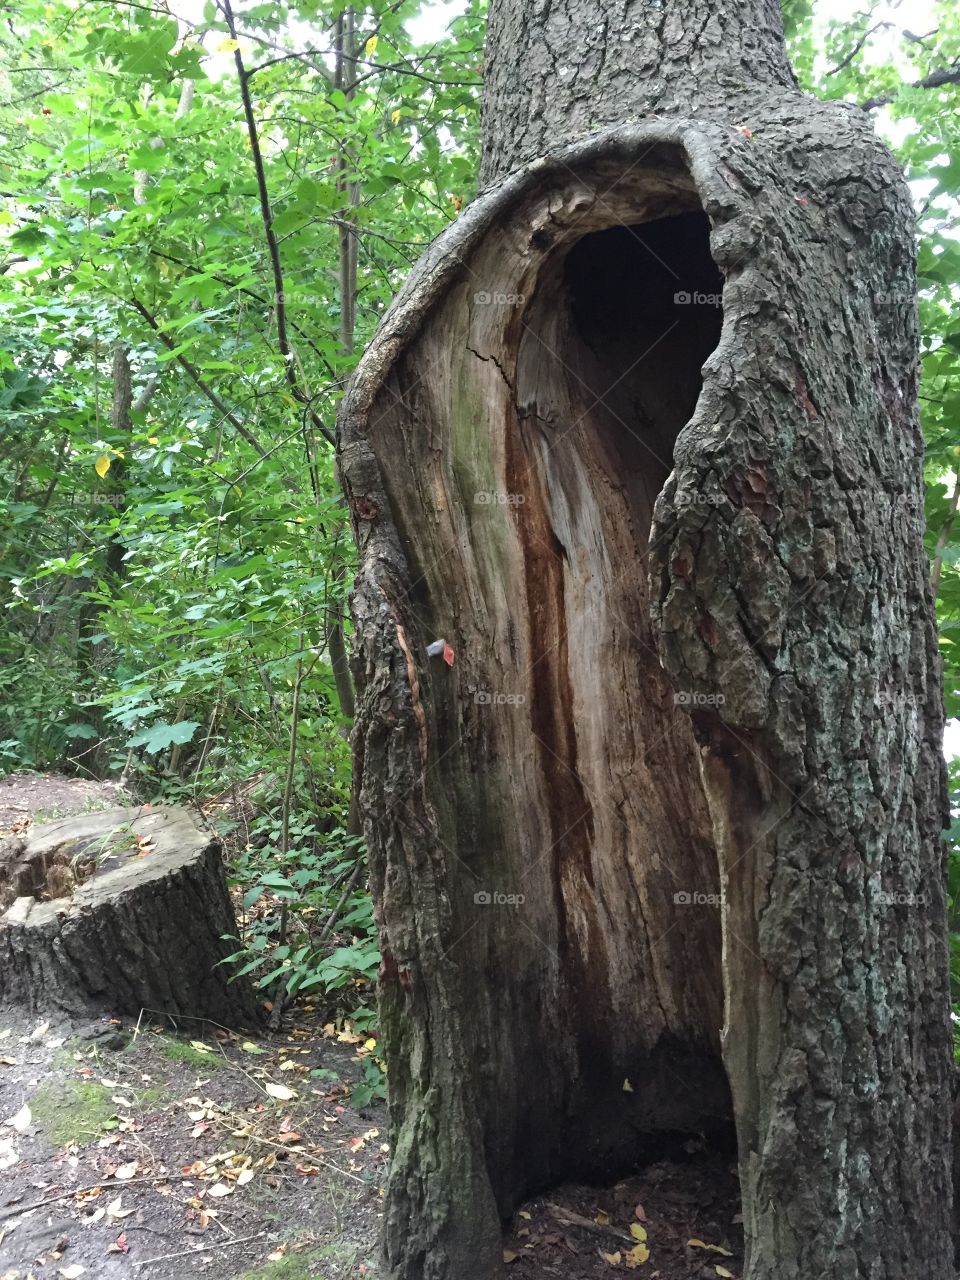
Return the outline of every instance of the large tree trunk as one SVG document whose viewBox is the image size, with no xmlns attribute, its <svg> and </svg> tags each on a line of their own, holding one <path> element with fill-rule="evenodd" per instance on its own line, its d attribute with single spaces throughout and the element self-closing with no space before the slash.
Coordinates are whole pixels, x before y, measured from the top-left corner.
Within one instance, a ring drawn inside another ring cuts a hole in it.
<svg viewBox="0 0 960 1280">
<path fill-rule="evenodd" d="M 501 1273 L 499 1223 L 526 1194 L 567 1178 L 608 1179 L 648 1158 L 666 1134 L 737 1126 L 750 1280 L 946 1280 L 949 1269 L 950 1134 L 947 966 L 941 833 L 945 807 L 939 667 L 923 546 L 912 215 L 901 175 L 856 108 L 802 97 L 785 62 L 776 6 L 674 0 L 655 7 L 493 0 L 488 57 L 483 176 L 490 186 L 417 266 L 358 369 L 341 418 L 340 465 L 362 556 L 354 603 L 358 656 L 357 769 L 384 952 L 380 986 L 394 1133 L 384 1241 L 389 1272 L 400 1280 L 486 1280 Z M 425 649 L 441 638 L 455 651 L 452 667 Z"/>
</svg>

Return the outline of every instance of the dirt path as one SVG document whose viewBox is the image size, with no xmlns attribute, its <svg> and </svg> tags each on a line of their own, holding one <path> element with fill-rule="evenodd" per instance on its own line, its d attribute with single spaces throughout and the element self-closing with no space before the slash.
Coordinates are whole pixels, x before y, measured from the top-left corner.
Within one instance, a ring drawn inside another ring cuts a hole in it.
<svg viewBox="0 0 960 1280">
<path fill-rule="evenodd" d="M 8 774 L 0 779 L 0 835 L 19 829 L 32 819 L 37 824 L 72 815 L 104 809 L 129 802 L 118 782 L 109 781 L 102 782 L 52 774 L 21 774 Z"/>
<path fill-rule="evenodd" d="M 154 1028 L 121 1027 L 106 1022 L 83 1026 L 6 1020 L 0 1032 L 0 1277 L 4 1280 L 49 1276 L 102 1278 L 149 1276 L 153 1280 L 178 1280 L 196 1273 L 223 1280 L 339 1280 L 373 1274 L 382 1176 L 385 1168 L 383 1107 L 353 1108 L 346 1094 L 357 1073 L 356 1046 L 342 1043 L 305 1016 L 301 1025 L 272 1039 L 210 1034 L 194 1041 Z"/>
</svg>

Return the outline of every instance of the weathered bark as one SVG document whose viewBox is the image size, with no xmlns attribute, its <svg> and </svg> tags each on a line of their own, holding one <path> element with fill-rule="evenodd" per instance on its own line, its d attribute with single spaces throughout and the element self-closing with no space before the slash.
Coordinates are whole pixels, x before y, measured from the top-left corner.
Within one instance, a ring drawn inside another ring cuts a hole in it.
<svg viewBox="0 0 960 1280">
<path fill-rule="evenodd" d="M 0 1004 L 15 1003 L 38 1009 L 56 1008 L 72 1014 L 101 1012 L 209 1019 L 226 1026 L 253 1025 L 263 1017 L 249 983 L 242 979 L 232 982 L 220 961 L 230 952 L 222 936 L 236 933 L 236 922 L 226 888 L 218 843 L 199 830 L 186 810 L 165 808 L 152 810 L 114 809 L 48 824 L 0 850 L 0 904 L 7 909 L 0 919 Z"/>
<path fill-rule="evenodd" d="M 500 0 L 492 9 L 484 175 L 499 184 L 475 202 L 419 263 L 360 365 L 340 420 L 340 468 L 362 556 L 354 601 L 358 691 L 356 761 L 384 952 L 381 991 L 394 1138 L 384 1237 L 389 1272 L 402 1280 L 485 1280 L 500 1273 L 499 1221 L 525 1194 L 567 1177 L 608 1178 L 649 1156 L 665 1134 L 737 1124 L 750 1280 L 945 1280 L 950 1270 L 950 1050 L 942 847 L 945 804 L 939 664 L 923 544 L 912 217 L 901 175 L 856 108 L 806 99 L 792 86 L 772 4 L 679 3 L 592 12 Z M 456 651 L 452 668 L 424 652 L 439 637 Z"/>
</svg>

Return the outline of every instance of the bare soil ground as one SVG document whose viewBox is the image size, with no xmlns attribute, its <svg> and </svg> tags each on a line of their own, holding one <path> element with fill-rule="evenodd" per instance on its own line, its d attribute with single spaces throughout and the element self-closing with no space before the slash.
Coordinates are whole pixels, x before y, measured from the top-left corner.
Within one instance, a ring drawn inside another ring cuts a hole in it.
<svg viewBox="0 0 960 1280">
<path fill-rule="evenodd" d="M 0 834 L 19 830 L 31 820 L 37 824 L 55 820 L 59 818 L 108 808 L 126 803 L 125 794 L 118 783 L 81 779 L 52 774 L 25 774 L 9 774 L 0 779 Z"/>
<path fill-rule="evenodd" d="M 695 1149 L 681 1161 L 660 1161 L 607 1189 L 567 1185 L 524 1205 L 505 1237 L 505 1258 L 509 1280 L 553 1277 L 562 1280 L 612 1280 L 618 1273 L 631 1272 L 644 1280 L 713 1280 L 742 1276 L 743 1241 L 738 1180 L 729 1156 Z"/>
<path fill-rule="evenodd" d="M 144 1276 L 167 1280 L 190 1276 L 342 1280 L 372 1274 L 380 1203 L 379 1187 L 386 1163 L 383 1107 L 356 1110 L 347 1098 L 358 1046 L 340 1043 L 306 1015 L 286 1034 L 248 1039 L 200 1026 L 193 1040 L 154 1028 L 121 1027 L 105 1022 L 84 1026 L 6 1020 L 0 1032 L 0 1275 L 5 1280 L 52 1276 L 100 1278 Z M 316 1070 L 335 1074 L 336 1079 L 311 1075 Z"/>
</svg>

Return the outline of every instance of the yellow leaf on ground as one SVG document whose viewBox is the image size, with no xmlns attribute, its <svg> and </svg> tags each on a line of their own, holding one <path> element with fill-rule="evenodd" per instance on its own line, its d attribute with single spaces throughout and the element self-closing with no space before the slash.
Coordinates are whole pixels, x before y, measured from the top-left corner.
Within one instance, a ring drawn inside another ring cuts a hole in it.
<svg viewBox="0 0 960 1280">
<path fill-rule="evenodd" d="M 624 1260 L 628 1268 L 633 1269 L 646 1263 L 650 1256 L 649 1250 L 645 1244 L 641 1243 L 626 1252 Z"/>
<path fill-rule="evenodd" d="M 723 1266 L 717 1265 L 715 1269 L 717 1276 L 722 1278 L 722 1280 L 736 1280 L 732 1273 Z"/>
<path fill-rule="evenodd" d="M 601 1250 L 601 1257 L 609 1264 L 613 1266 L 618 1266 L 621 1261 L 621 1253 L 618 1251 L 611 1254 L 606 1253 Z"/>
<path fill-rule="evenodd" d="M 728 1257 L 732 1257 L 732 1252 L 720 1246 L 707 1243 L 697 1238 L 693 1238 L 687 1241 L 687 1246 L 702 1249 Z"/>
<path fill-rule="evenodd" d="M 103 480 L 110 468 L 111 462 L 110 457 L 105 453 L 101 453 L 95 461 L 95 470 L 98 476 Z"/>
<path fill-rule="evenodd" d="M 602 1210 L 598 1210 L 595 1216 L 594 1221 L 599 1225 L 609 1225 L 610 1219 L 609 1214 Z"/>
<path fill-rule="evenodd" d="M 632 1223 L 630 1226 L 630 1234 L 638 1241 L 643 1242 L 647 1240 L 647 1233 L 645 1228 L 638 1223 Z"/>
<path fill-rule="evenodd" d="M 632 1093 L 634 1090 L 628 1078 L 625 1078 L 623 1084 L 622 1088 L 624 1092 Z"/>
</svg>

